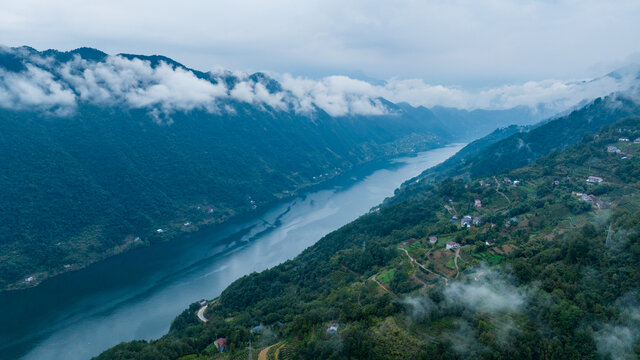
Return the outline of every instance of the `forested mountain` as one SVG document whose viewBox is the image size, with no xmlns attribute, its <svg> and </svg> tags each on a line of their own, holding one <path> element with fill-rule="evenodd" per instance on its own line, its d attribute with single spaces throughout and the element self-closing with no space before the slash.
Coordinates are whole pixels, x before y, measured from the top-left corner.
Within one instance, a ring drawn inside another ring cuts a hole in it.
<svg viewBox="0 0 640 360">
<path fill-rule="evenodd" d="M 591 103 L 564 116 L 554 119 L 549 119 L 533 125 L 521 126 L 514 125 L 498 129 L 483 138 L 473 141 L 456 154 L 441 164 L 426 171 L 417 179 L 431 181 L 436 181 L 449 177 L 473 177 L 501 172 L 506 170 L 524 166 L 553 151 L 561 150 L 579 141 L 585 133 L 597 131 L 604 125 L 613 123 L 640 111 L 640 105 L 628 96 L 619 94 L 596 99 Z"/>
<path fill-rule="evenodd" d="M 246 358 L 250 339 L 255 357 L 263 348 L 267 358 L 290 359 L 604 359 L 631 359 L 640 356 L 640 332 L 638 290 L 640 283 L 640 145 L 633 140 L 640 137 L 640 112 L 629 103 L 622 100 L 628 116 L 616 122 L 604 120 L 600 107 L 606 100 L 600 100 L 576 113 L 535 128 L 538 134 L 564 133 L 567 122 L 574 124 L 573 145 L 551 146 L 557 150 L 520 169 L 498 170 L 497 176 L 474 175 L 432 183 L 409 184 L 415 195 L 388 204 L 330 234 L 295 258 L 264 272 L 248 275 L 234 282 L 219 297 L 208 302 L 205 324 L 196 317 L 199 304 L 194 304 L 175 319 L 168 334 L 159 340 L 126 342 L 103 353 L 98 359 L 156 358 L 161 359 L 217 359 Z M 580 114 L 605 125 L 598 129 L 580 125 Z M 222 353 L 216 351 L 215 340 L 225 338 L 230 350 Z M 501 169 L 517 165 L 512 161 Z M 611 108 L 609 115 L 621 114 Z"/>
<path fill-rule="evenodd" d="M 28 47 L 0 50 L 0 204 L 0 288 L 33 285 L 53 274 L 74 269 L 129 248 L 172 238 L 178 234 L 255 210 L 346 171 L 362 163 L 423 150 L 465 138 L 455 129 L 466 120 L 456 120 L 456 126 L 425 109 L 349 94 L 341 97 L 331 93 L 316 95 L 315 90 L 284 85 L 263 73 L 243 74 L 226 71 L 208 72 L 196 71 L 166 57 L 123 54 L 112 57 L 96 49 L 82 48 L 67 52 L 52 50 L 40 52 Z"/>
</svg>

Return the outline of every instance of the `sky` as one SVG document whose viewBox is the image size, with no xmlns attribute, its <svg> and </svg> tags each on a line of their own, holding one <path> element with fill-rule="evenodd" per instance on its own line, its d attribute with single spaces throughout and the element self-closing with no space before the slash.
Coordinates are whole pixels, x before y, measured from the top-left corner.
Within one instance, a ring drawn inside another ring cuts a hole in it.
<svg viewBox="0 0 640 360">
<path fill-rule="evenodd" d="M 96 47 L 110 54 L 122 53 L 163 54 L 201 71 L 222 68 L 245 71 L 269 71 L 313 78 L 335 75 L 381 79 L 421 79 L 431 84 L 477 88 L 549 79 L 584 79 L 601 75 L 618 66 L 640 59 L 640 0 L 596 0 L 492 0 L 390 1 L 276 0 L 196 1 L 182 2 L 157 0 L 151 1 L 2 0 L 0 8 L 0 40 L 4 46 L 28 45 L 40 50 L 51 48 L 69 50 L 82 46 Z"/>
<path fill-rule="evenodd" d="M 318 107 L 332 115 L 388 113 L 378 98 L 430 107 L 439 105 L 467 109 L 506 109 L 522 105 L 556 114 L 615 91 L 637 90 L 640 63 L 640 0 L 482 0 L 383 1 L 281 0 L 192 1 L 184 3 L 161 1 L 0 0 L 0 46 L 16 47 L 26 45 L 42 50 L 52 48 L 64 51 L 87 45 L 113 55 L 124 53 L 165 55 L 194 69 L 216 73 L 229 70 L 243 80 L 234 88 L 225 88 L 197 79 L 191 74 L 164 67 L 154 70 L 147 64 L 112 58 L 104 64 L 83 64 L 74 61 L 59 68 L 47 68 L 42 60 L 19 75 L 0 71 L 0 106 L 14 108 L 36 106 L 73 108 L 79 99 L 107 103 L 117 98 L 133 107 L 161 106 L 168 111 L 201 108 L 217 111 L 221 99 L 232 99 L 284 109 L 292 107 L 303 112 Z M 284 93 L 270 94 L 246 75 L 263 70 L 283 84 Z M 619 78 L 602 76 L 624 66 Z M 79 68 L 88 70 L 78 76 Z"/>
</svg>

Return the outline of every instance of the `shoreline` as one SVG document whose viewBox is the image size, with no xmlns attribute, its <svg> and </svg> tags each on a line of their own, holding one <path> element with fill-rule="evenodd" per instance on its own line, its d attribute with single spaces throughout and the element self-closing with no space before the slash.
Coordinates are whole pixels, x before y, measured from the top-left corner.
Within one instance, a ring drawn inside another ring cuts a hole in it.
<svg viewBox="0 0 640 360">
<path fill-rule="evenodd" d="M 456 144 L 457 142 L 443 143 L 425 143 L 416 145 L 416 150 L 408 152 L 400 152 L 383 156 L 356 164 L 351 168 L 341 173 L 335 174 L 317 182 L 302 184 L 297 188 L 285 194 L 276 194 L 281 196 L 262 205 L 258 210 L 242 210 L 236 209 L 234 214 L 219 221 L 207 221 L 192 224 L 186 231 L 184 227 L 178 226 L 168 228 L 161 239 L 153 241 L 149 240 L 127 242 L 104 252 L 98 255 L 95 259 L 82 263 L 74 263 L 68 269 L 48 270 L 42 270 L 26 275 L 23 279 L 0 288 L 0 292 L 22 291 L 37 287 L 47 280 L 68 273 L 83 270 L 90 266 L 137 249 L 156 246 L 159 244 L 177 241 L 191 234 L 210 231 L 218 227 L 242 222 L 248 219 L 265 213 L 273 207 L 322 188 L 330 187 L 339 181 L 357 182 L 360 178 L 366 176 L 376 169 L 383 167 L 393 166 L 393 159 L 405 157 L 414 157 L 423 152 Z M 35 279 L 25 284 L 24 280 L 33 275 Z M 170 222 L 181 224 L 177 219 Z M 130 233 L 125 239 L 131 237 Z"/>
</svg>

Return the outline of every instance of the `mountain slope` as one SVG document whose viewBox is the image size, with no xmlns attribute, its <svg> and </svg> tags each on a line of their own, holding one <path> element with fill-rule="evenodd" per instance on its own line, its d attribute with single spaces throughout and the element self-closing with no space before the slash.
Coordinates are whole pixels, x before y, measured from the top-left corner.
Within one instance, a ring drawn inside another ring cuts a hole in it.
<svg viewBox="0 0 640 360">
<path fill-rule="evenodd" d="M 214 74 L 195 71 L 165 57 L 129 55 L 113 57 L 94 49 L 82 48 L 67 53 L 50 50 L 40 53 L 29 47 L 0 52 L 0 96 L 0 123 L 0 204 L 1 230 L 0 251 L 0 287 L 32 285 L 55 273 L 75 269 L 97 260 L 133 247 L 169 239 L 182 232 L 195 231 L 201 226 L 220 222 L 238 214 L 250 212 L 342 173 L 362 163 L 427 149 L 450 142 L 449 134 L 436 134 L 429 119 L 422 119 L 392 112 L 377 115 L 356 113 L 333 117 L 315 105 L 308 111 L 296 111 L 279 96 L 280 84 L 261 73 L 241 77 L 230 73 Z M 269 101 L 242 100 L 246 94 Z M 226 88 L 227 95 L 218 92 Z"/>
<path fill-rule="evenodd" d="M 332 233 L 294 259 L 269 270 L 238 279 L 208 306 L 206 324 L 196 319 L 197 303 L 173 321 L 169 334 L 157 341 L 137 341 L 119 345 L 101 354 L 98 359 L 157 358 L 225 359 L 247 357 L 247 344 L 278 343 L 284 358 L 442 359 L 583 358 L 633 358 L 639 355 L 637 287 L 640 283 L 640 215 L 640 144 L 616 141 L 621 137 L 636 138 L 640 133 L 640 117 L 636 116 L 604 127 L 597 138 L 583 136 L 582 141 L 551 154 L 526 167 L 499 174 L 499 178 L 519 179 L 517 187 L 501 180 L 499 187 L 491 176 L 468 179 L 450 179 L 422 189 L 423 194 L 383 207 Z M 469 228 L 450 220 L 453 215 L 479 217 Z M 231 347 L 231 352 L 218 353 L 212 342 L 224 336 Z M 591 175 L 605 179 L 601 184 L 591 184 L 585 181 Z M 622 154 L 606 151 L 611 144 L 620 148 Z M 270 331 L 249 331 L 260 323 Z M 448 250 L 445 244 L 455 242 L 458 249 Z M 481 200 L 482 206 L 474 206 L 474 199 Z"/>
</svg>

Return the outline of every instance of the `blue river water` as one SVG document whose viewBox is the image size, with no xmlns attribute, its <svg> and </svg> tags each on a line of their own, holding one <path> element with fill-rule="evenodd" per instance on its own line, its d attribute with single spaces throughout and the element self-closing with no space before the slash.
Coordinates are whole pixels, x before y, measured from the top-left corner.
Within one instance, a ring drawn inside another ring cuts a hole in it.
<svg viewBox="0 0 640 360">
<path fill-rule="evenodd" d="M 278 205 L 254 217 L 212 228 L 162 244 L 134 250 L 97 263 L 78 271 L 63 274 L 47 280 L 35 288 L 0 293 L 0 359 L 87 359 L 122 341 L 159 338 L 168 331 L 171 320 L 190 304 L 203 298 L 214 299 L 234 280 L 244 275 L 269 268 L 295 256 L 327 234 L 364 214 L 394 192 L 400 184 L 448 158 L 461 148 L 461 143 L 394 160 L 364 174 L 352 174 L 321 189 Z"/>
</svg>

